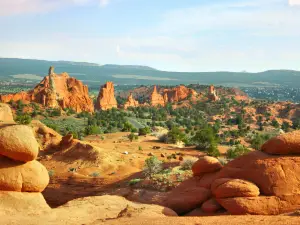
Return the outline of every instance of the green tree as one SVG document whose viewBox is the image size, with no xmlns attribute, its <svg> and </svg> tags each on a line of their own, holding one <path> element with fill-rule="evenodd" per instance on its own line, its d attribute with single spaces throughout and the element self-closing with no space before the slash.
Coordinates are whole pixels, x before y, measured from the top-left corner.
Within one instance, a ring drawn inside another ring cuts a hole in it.
<svg viewBox="0 0 300 225">
<path fill-rule="evenodd" d="M 184 141 L 186 137 L 184 133 L 185 132 L 183 132 L 177 127 L 173 127 L 168 133 L 166 138 L 166 142 L 168 143 L 172 143 L 174 144 L 181 141 Z"/>
<path fill-rule="evenodd" d="M 207 127 L 207 128 L 201 130 L 197 132 L 193 138 L 192 137 L 192 142 L 196 145 L 196 149 L 201 150 L 206 150 L 210 148 L 213 144 L 217 143 L 217 141 L 214 133 L 212 128 L 211 127 Z"/>
</svg>

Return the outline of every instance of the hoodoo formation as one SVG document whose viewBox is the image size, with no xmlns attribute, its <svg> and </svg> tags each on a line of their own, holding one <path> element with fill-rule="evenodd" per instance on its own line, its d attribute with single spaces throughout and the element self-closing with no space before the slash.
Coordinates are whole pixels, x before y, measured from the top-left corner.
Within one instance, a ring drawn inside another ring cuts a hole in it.
<svg viewBox="0 0 300 225">
<path fill-rule="evenodd" d="M 208 96 L 210 100 L 214 101 L 218 101 L 219 99 L 219 97 L 218 97 L 214 86 L 212 85 L 210 85 L 209 90 Z"/>
<path fill-rule="evenodd" d="M 27 92 L 22 92 L 14 94 L 2 95 L 0 97 L 0 101 L 4 102 L 15 101 L 21 100 L 27 102 L 35 102 L 41 104 L 46 107 L 57 108 L 63 108 L 61 109 L 71 108 L 77 112 L 87 111 L 88 112 L 93 112 L 94 108 L 93 103 L 88 94 L 88 87 L 78 80 L 74 78 L 69 76 L 67 73 L 57 74 L 54 73 L 54 68 L 50 67 L 48 75 L 37 85 L 34 89 Z"/>
<path fill-rule="evenodd" d="M 126 109 L 130 107 L 137 107 L 139 106 L 139 102 L 136 100 L 134 98 L 132 93 L 131 92 L 127 100 L 127 101 L 124 105 L 124 109 Z"/>
<path fill-rule="evenodd" d="M 165 102 L 164 97 L 160 94 L 158 93 L 157 88 L 155 85 L 152 93 L 150 97 L 150 102 L 151 106 L 165 106 Z"/>
<path fill-rule="evenodd" d="M 113 82 L 108 82 L 100 88 L 100 91 L 98 96 L 96 105 L 96 109 L 101 110 L 108 110 L 113 108 L 117 108 L 117 102 L 115 96 L 114 90 L 114 86 Z"/>
</svg>

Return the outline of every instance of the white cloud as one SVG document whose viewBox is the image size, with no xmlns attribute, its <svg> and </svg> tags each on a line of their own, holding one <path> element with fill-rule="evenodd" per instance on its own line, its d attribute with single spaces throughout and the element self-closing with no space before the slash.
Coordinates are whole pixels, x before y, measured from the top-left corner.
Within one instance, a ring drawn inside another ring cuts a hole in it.
<svg viewBox="0 0 300 225">
<path fill-rule="evenodd" d="M 289 5 L 292 6 L 300 5 L 300 0 L 289 0 Z"/>
<path fill-rule="evenodd" d="M 83 6 L 84 5 L 99 5 L 103 7 L 107 6 L 110 2 L 110 0 L 0 0 L 0 16 L 15 15 L 27 13 L 43 13 L 52 11 L 61 8 L 73 5 Z"/>
</svg>

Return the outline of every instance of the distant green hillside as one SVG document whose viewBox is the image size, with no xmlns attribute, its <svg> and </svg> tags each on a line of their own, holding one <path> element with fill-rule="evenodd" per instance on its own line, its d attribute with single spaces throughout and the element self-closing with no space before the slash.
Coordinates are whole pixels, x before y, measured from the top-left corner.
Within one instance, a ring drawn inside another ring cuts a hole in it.
<svg viewBox="0 0 300 225">
<path fill-rule="evenodd" d="M 37 76 L 44 77 L 47 73 L 48 69 L 51 65 L 55 67 L 56 73 L 66 72 L 87 84 L 92 88 L 99 88 L 99 85 L 104 83 L 108 80 L 120 85 L 134 85 L 132 84 L 143 85 L 157 84 L 164 85 L 189 84 L 193 83 L 221 85 L 226 86 L 264 86 L 285 85 L 289 87 L 300 87 L 300 71 L 278 70 L 272 70 L 259 73 L 227 72 L 170 72 L 157 70 L 146 66 L 137 66 L 105 65 L 101 66 L 93 63 L 78 62 L 58 61 L 33 60 L 25 59 L 0 58 L 0 80 L 12 80 L 21 82 L 31 80 L 31 82 L 38 82 Z"/>
</svg>

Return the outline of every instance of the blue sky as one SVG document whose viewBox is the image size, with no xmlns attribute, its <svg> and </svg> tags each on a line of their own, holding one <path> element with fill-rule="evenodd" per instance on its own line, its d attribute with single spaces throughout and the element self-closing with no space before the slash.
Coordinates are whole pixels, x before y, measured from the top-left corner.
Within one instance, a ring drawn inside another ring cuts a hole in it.
<svg viewBox="0 0 300 225">
<path fill-rule="evenodd" d="M 269 69 L 289 69 L 300 70 L 300 0 L 4 0 L 3 0 L 0 0 L 0 57 L 15 57 L 54 60 L 65 60 L 95 62 L 101 64 L 114 64 L 147 65 L 163 70 L 174 71 L 261 71 Z"/>
</svg>

